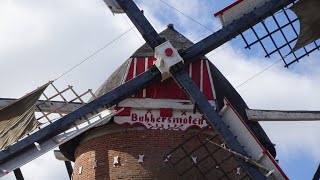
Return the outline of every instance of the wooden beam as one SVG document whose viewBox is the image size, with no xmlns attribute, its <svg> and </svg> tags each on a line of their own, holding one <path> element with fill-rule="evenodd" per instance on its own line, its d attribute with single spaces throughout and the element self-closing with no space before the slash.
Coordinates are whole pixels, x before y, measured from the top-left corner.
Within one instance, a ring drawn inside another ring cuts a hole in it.
<svg viewBox="0 0 320 180">
<path fill-rule="evenodd" d="M 72 165 L 70 161 L 64 161 L 68 174 L 68 175 L 70 179 L 71 180 L 72 179 L 73 169 Z"/>
<path fill-rule="evenodd" d="M 202 93 L 199 88 L 195 83 L 190 77 L 189 74 L 184 71 L 184 67 L 182 63 L 178 63 L 178 64 L 174 66 L 170 69 L 170 74 L 171 72 L 173 78 L 176 82 L 184 91 L 200 113 L 202 113 L 208 124 L 215 128 L 215 129 L 225 142 L 230 149 L 239 153 L 245 156 L 249 157 L 249 156 L 243 147 L 235 137 L 235 136 L 221 118 L 217 111 L 215 111 L 214 107 L 210 104 L 206 98 Z M 259 169 L 243 160 L 239 158 L 237 158 L 239 162 L 244 169 L 252 179 L 266 179 L 266 178 Z"/>
<path fill-rule="evenodd" d="M 39 100 L 37 103 L 37 107 L 35 111 L 38 112 L 46 112 L 53 113 L 57 111 L 55 110 L 59 110 L 60 113 L 64 114 L 68 114 L 72 112 L 77 109 L 83 105 L 82 103 L 74 102 L 68 102 L 68 104 L 64 103 L 66 102 L 58 101 L 50 101 L 50 102 L 43 100 Z M 1 109 L 9 105 L 17 100 L 18 99 L 0 98 L 0 109 Z"/>
<path fill-rule="evenodd" d="M 318 171 L 316 171 L 312 180 L 319 180 L 320 178 L 320 163 L 317 170 Z"/>
<path fill-rule="evenodd" d="M 249 119 L 249 120 L 256 121 L 320 121 L 320 111 L 290 111 L 270 110 L 263 110 L 247 109 L 246 112 Z"/>
<path fill-rule="evenodd" d="M 18 168 L 14 170 L 14 174 L 16 178 L 16 180 L 24 180 L 24 178 L 22 172 L 20 168 Z"/>
</svg>

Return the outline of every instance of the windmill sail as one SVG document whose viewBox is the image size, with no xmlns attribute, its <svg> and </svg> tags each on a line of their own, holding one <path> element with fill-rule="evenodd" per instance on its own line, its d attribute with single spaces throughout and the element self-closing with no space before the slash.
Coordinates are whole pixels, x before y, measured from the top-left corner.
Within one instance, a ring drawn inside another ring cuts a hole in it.
<svg viewBox="0 0 320 180">
<path fill-rule="evenodd" d="M 298 37 L 298 40 L 295 46 L 292 51 L 293 52 L 307 45 L 320 38 L 320 30 L 319 32 L 320 26 L 320 14 L 318 13 L 320 6 L 320 1 L 316 0 L 306 0 L 304 1 L 299 1 L 291 7 L 291 10 L 295 12 L 298 17 L 300 21 L 300 33 Z"/>
<path fill-rule="evenodd" d="M 44 90 L 47 88 L 48 84 L 46 84 L 29 94 L 21 98 L 15 102 L 5 107 L 0 110 L 0 149 L 4 149 L 15 142 L 21 138 L 41 125 L 35 118 L 34 110 L 37 102 Z"/>
</svg>

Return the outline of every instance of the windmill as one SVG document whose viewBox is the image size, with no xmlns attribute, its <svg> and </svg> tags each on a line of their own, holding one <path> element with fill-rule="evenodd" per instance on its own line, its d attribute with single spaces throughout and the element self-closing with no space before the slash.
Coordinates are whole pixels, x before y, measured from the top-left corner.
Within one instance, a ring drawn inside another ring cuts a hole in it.
<svg viewBox="0 0 320 180">
<path fill-rule="evenodd" d="M 259 168 L 259 163 L 255 165 L 254 161 L 251 163 L 248 152 L 244 151 L 241 142 L 240 138 L 234 138 L 234 134 L 236 130 L 232 130 L 233 121 L 229 126 L 225 124 L 234 118 L 227 118 L 225 122 L 216 111 L 224 112 L 225 114 L 237 118 L 237 113 L 231 114 L 234 112 L 232 107 L 234 99 L 225 99 L 216 92 L 216 99 L 220 98 L 215 107 L 206 100 L 199 90 L 198 86 L 190 79 L 189 75 L 183 71 L 184 68 L 183 61 L 185 66 L 198 59 L 202 59 L 203 55 L 247 29 L 267 17 L 267 13 L 271 14 L 276 12 L 281 8 L 285 7 L 293 1 L 280 1 L 282 2 L 271 1 L 258 8 L 252 12 L 237 20 L 211 36 L 184 50 L 179 52 L 155 32 L 143 15 L 136 7 L 132 1 L 119 1 L 111 7 L 116 7 L 118 13 L 124 10 L 137 27 L 151 48 L 155 50 L 157 59 L 156 63 L 158 68 L 153 66 L 145 72 L 135 78 L 112 90 L 60 119 L 19 141 L 1 152 L 1 168 L 6 171 L 10 171 L 29 161 L 26 156 L 31 157 L 30 154 L 39 153 L 31 158 L 39 156 L 45 148 L 47 142 L 52 139 L 55 141 L 55 145 L 60 145 L 66 141 L 68 137 L 73 138 L 87 130 L 81 131 L 76 128 L 72 135 L 63 137 L 60 142 L 56 137 L 65 130 L 69 129 L 70 125 L 78 121 L 76 124 L 86 123 L 87 120 L 91 121 L 94 114 L 98 114 L 98 123 L 117 113 L 120 116 L 127 113 L 128 109 L 121 108 L 116 111 L 109 112 L 103 116 L 103 108 L 109 108 L 123 100 L 131 94 L 148 85 L 153 81 L 161 79 L 164 80 L 170 76 L 172 76 L 189 97 L 194 105 L 192 108 L 200 112 L 211 126 L 218 130 L 218 135 L 224 142 L 218 145 L 227 150 L 232 149 L 232 156 L 239 160 L 242 167 L 249 177 L 254 178 L 262 177 L 266 175 L 274 175 L 278 172 L 281 177 L 281 171 L 277 168 L 271 169 L 265 168 L 270 171 L 264 172 L 260 171 L 265 165 Z M 82 171 L 82 166 L 78 166 L 77 173 L 81 175 Z M 170 110 L 164 108 L 164 113 L 170 113 Z M 168 153 L 165 157 L 169 158 L 173 151 Z M 93 115 L 80 119 L 80 118 L 91 113 Z M 11 168 L 13 163 L 22 163 Z M 272 154 L 272 146 L 267 149 Z M 257 122 L 252 126 L 258 128 Z M 15 159 L 21 157 L 20 162 Z M 268 157 L 269 160 L 272 161 L 272 157 Z M 241 124 L 246 128 L 246 124 Z M 48 145 L 50 149 L 53 145 Z M 190 157 L 188 153 L 185 157 Z M 263 154 L 261 158 L 266 158 Z M 56 94 L 60 95 L 59 90 Z M 230 104 L 229 109 L 226 105 Z M 191 159 L 196 165 L 195 160 Z M 268 141 L 265 145 L 268 147 Z M 76 104 L 68 103 L 75 106 Z M 171 159 L 167 160 L 171 163 Z"/>
</svg>

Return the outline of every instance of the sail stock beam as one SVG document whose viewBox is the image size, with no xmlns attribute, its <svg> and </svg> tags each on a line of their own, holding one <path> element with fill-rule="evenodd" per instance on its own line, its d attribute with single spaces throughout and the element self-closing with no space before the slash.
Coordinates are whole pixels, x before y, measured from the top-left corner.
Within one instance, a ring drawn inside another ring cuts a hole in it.
<svg viewBox="0 0 320 180">
<path fill-rule="evenodd" d="M 10 159 L 19 155 L 25 151 L 29 149 L 34 148 L 34 142 L 42 143 L 51 138 L 63 132 L 69 128 L 76 121 L 81 118 L 87 115 L 100 110 L 101 111 L 107 108 L 109 108 L 115 105 L 129 96 L 140 89 L 146 86 L 155 80 L 161 77 L 160 72 L 156 69 L 152 68 L 144 73 L 122 85 L 112 90 L 108 93 L 84 105 L 73 112 L 65 116 L 49 125 L 34 133 L 30 135 L 18 142 L 7 148 L 6 150 L 0 151 L 0 167 L 6 161 Z"/>
<path fill-rule="evenodd" d="M 136 5 L 132 0 L 117 0 L 118 3 L 127 15 L 138 30 L 142 36 L 149 46 L 153 49 L 164 42 L 165 40 L 159 36 L 159 35 L 155 30 L 150 23 L 146 18 L 143 13 L 143 11 L 140 11 L 138 7 Z"/>
<path fill-rule="evenodd" d="M 247 117 L 248 115 L 249 120 L 254 121 L 320 121 L 320 111 L 290 111 L 270 110 L 261 110 L 251 109 L 247 109 L 246 111 Z"/>
</svg>

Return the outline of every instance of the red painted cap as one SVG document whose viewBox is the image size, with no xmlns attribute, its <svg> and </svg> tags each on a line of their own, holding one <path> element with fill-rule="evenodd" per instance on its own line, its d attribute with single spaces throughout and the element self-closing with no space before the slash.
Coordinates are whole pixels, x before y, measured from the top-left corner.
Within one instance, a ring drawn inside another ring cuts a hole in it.
<svg viewBox="0 0 320 180">
<path fill-rule="evenodd" d="M 166 56 L 170 57 L 170 55 L 171 57 L 173 53 L 173 49 L 171 48 L 167 48 L 165 51 Z"/>
</svg>

